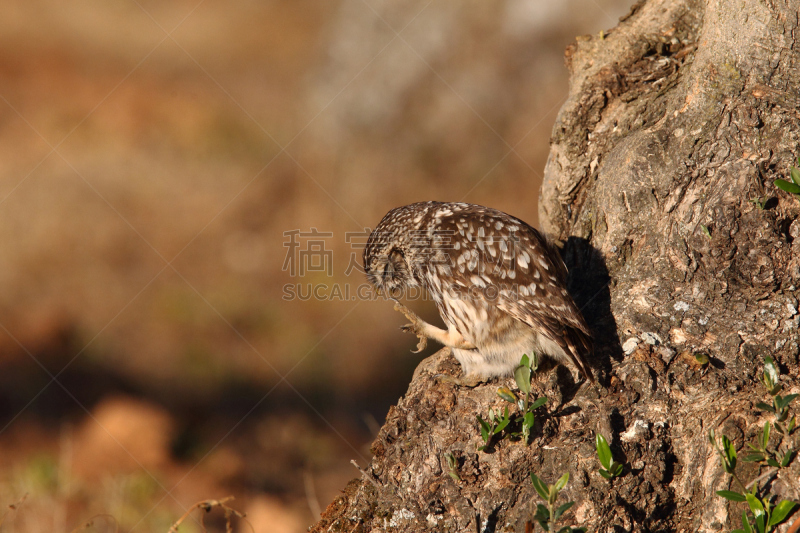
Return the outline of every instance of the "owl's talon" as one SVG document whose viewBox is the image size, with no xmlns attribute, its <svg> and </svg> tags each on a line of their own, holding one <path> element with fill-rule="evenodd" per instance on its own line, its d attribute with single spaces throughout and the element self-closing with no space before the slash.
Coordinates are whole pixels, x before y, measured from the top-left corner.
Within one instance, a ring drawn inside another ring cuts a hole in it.
<svg viewBox="0 0 800 533">
<path fill-rule="evenodd" d="M 395 299 L 394 309 L 403 313 L 412 323 L 400 327 L 400 329 L 405 332 L 413 334 L 419 338 L 416 350 L 412 350 L 412 353 L 418 353 L 425 349 L 427 345 L 427 338 L 423 332 L 423 326 L 424 322 L 412 311 Z"/>
<path fill-rule="evenodd" d="M 400 327 L 401 331 L 408 333 L 411 333 L 417 336 L 419 340 L 416 350 L 412 350 L 412 353 L 418 353 L 425 349 L 427 345 L 427 338 L 420 332 L 417 324 L 412 323 Z"/>
</svg>

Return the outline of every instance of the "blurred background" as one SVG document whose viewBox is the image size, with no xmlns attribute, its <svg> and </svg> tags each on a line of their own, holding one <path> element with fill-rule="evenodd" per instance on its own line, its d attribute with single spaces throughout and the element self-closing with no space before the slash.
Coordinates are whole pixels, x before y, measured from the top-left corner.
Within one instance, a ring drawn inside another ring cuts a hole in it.
<svg viewBox="0 0 800 533">
<path fill-rule="evenodd" d="M 552 124 L 568 89 L 562 52 L 577 36 L 612 28 L 629 7 L 628 0 L 486 0 L 465 2 L 377 0 L 244 0 L 234 3 L 217 0 L 3 0 L 0 17 L 0 530 L 17 532 L 120 531 L 164 532 L 197 501 L 233 495 L 257 532 L 303 532 L 357 472 L 349 460 L 367 465 L 370 444 L 389 408 L 403 393 L 422 354 L 409 354 L 417 340 L 397 330 L 406 321 L 388 302 L 364 300 L 361 252 L 366 234 L 390 208 L 422 200 L 464 201 L 496 207 L 537 225 L 537 200 Z M 198 513 L 184 521 L 180 531 L 201 531 Z M 438 320 L 431 304 L 411 303 L 428 320 Z M 209 521 L 219 531 L 219 515 Z"/>
</svg>

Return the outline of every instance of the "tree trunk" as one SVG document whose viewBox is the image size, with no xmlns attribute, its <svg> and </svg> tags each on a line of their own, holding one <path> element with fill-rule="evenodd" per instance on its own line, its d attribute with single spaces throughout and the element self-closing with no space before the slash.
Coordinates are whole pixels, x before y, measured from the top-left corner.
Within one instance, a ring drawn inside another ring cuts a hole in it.
<svg viewBox="0 0 800 533">
<path fill-rule="evenodd" d="M 573 388 L 564 369 L 540 371 L 533 383 L 550 400 L 538 414 L 530 444 L 497 438 L 485 452 L 476 416 L 507 404 L 495 394 L 499 385 L 512 386 L 512 379 L 469 389 L 433 380 L 434 373 L 460 374 L 459 367 L 446 349 L 421 363 L 407 393 L 391 411 L 373 446 L 374 458 L 362 477 L 351 482 L 312 530 L 322 532 L 527 531 L 539 499 L 530 480 L 531 471 L 552 484 L 565 471 L 571 476 L 559 502 L 575 501 L 566 522 L 595 531 L 716 531 L 738 527 L 745 505 L 718 498 L 715 490 L 734 489 L 708 439 L 709 429 L 728 436 L 741 452 L 770 418 L 754 406 L 770 399 L 759 379 L 766 354 L 774 358 L 783 375 L 784 393 L 800 392 L 797 299 L 800 276 L 800 201 L 772 185 L 775 178 L 785 178 L 800 153 L 800 53 L 797 0 L 650 0 L 639 4 L 607 35 L 581 37 L 565 54 L 572 78 L 569 98 L 556 120 L 540 203 L 540 223 L 549 234 L 563 243 L 573 292 L 594 332 L 598 347 L 593 363 L 602 386 Z M 600 476 L 594 438 L 598 432 L 607 437 L 616 460 L 624 464 L 623 475 L 610 481 Z M 798 500 L 799 459 L 772 479 L 768 490 L 782 498 Z M 765 470 L 753 462 L 737 467 L 743 480 L 752 480 Z M 708 355 L 708 365 L 694 356 Z"/>
</svg>

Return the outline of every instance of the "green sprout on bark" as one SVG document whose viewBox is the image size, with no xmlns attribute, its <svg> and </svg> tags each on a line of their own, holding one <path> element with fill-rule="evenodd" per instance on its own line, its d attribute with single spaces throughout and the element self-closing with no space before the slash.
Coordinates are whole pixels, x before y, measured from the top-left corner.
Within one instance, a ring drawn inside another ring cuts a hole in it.
<svg viewBox="0 0 800 533">
<path fill-rule="evenodd" d="M 512 391 L 506 387 L 500 387 L 497 392 L 499 397 L 516 408 L 516 413 L 512 415 L 507 404 L 503 411 L 490 409 L 486 421 L 478 414 L 477 419 L 484 445 L 477 449 L 484 452 L 491 444 L 492 439 L 498 434 L 503 433 L 503 438 L 507 437 L 515 439 L 519 437 L 527 446 L 535 420 L 535 410 L 544 405 L 547 401 L 546 396 L 532 400 L 530 392 L 531 375 L 538 367 L 538 359 L 535 354 L 530 358 L 526 355 L 522 356 L 520 364 L 515 370 L 514 375 L 516 383 L 519 389 L 519 394 Z"/>
<path fill-rule="evenodd" d="M 569 479 L 569 473 L 564 474 L 552 485 L 546 483 L 539 478 L 535 474 L 531 473 L 531 480 L 536 491 L 547 505 L 541 504 L 537 504 L 537 509 L 534 518 L 544 531 L 559 533 L 585 533 L 586 528 L 572 528 L 568 526 L 558 528 L 558 522 L 565 512 L 571 508 L 575 502 L 571 501 L 565 503 L 555 508 L 560 491 L 565 487 Z"/>
<path fill-rule="evenodd" d="M 790 441 L 797 429 L 796 416 L 790 417 L 789 405 L 799 394 L 780 395 L 783 386 L 779 384 L 779 370 L 771 357 L 766 356 L 761 381 L 767 392 L 772 398 L 772 405 L 762 402 L 755 404 L 759 409 L 774 415 L 773 423 L 766 421 L 755 444 L 749 442 L 750 453 L 741 459 L 746 462 L 755 462 L 773 468 L 775 472 L 790 465 L 798 453 Z M 740 490 L 718 490 L 718 495 L 733 502 L 747 502 L 751 516 L 746 511 L 742 511 L 742 528 L 736 530 L 732 533 L 770 533 L 786 520 L 798 504 L 790 500 L 777 501 L 777 497 L 759 487 L 758 481 L 762 476 L 753 481 L 749 490 L 736 471 L 738 456 L 734 445 L 727 436 L 723 435 L 719 441 L 712 429 L 709 433 L 709 441 L 720 457 L 724 469 L 731 477 Z M 773 426 L 777 435 L 774 446 L 769 444 Z"/>
<path fill-rule="evenodd" d="M 618 476 L 622 473 L 623 465 L 615 461 L 614 460 L 608 443 L 602 435 L 598 433 L 596 436 L 596 448 L 598 458 L 603 468 L 599 469 L 599 473 L 606 479 L 611 479 Z"/>
<path fill-rule="evenodd" d="M 790 180 L 777 179 L 774 181 L 774 185 L 781 189 L 794 195 L 800 198 L 800 167 L 800 156 L 797 161 L 798 166 L 790 166 Z"/>
<path fill-rule="evenodd" d="M 448 469 L 448 474 L 455 482 L 462 481 L 458 472 L 458 461 L 456 457 L 451 453 L 445 453 L 446 460 Z"/>
</svg>

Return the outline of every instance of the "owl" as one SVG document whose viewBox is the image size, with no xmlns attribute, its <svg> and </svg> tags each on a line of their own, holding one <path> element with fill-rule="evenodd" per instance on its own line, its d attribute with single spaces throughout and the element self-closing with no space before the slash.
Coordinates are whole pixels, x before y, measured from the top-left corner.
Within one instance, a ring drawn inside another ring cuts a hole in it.
<svg viewBox="0 0 800 533">
<path fill-rule="evenodd" d="M 592 338 L 584 318 L 566 289 L 566 268 L 555 247 L 533 227 L 506 213 L 479 205 L 429 201 L 396 208 L 385 215 L 368 239 L 363 258 L 367 278 L 378 291 L 393 297 L 397 308 L 412 322 L 402 328 L 419 336 L 418 352 L 430 338 L 450 348 L 462 367 L 466 381 L 477 382 L 513 374 L 524 354 L 550 357 L 563 364 L 569 362 L 590 381 L 595 381 L 585 359 L 592 355 Z M 435 302 L 446 329 L 426 323 L 394 298 L 408 290 L 424 288 Z"/>
</svg>

